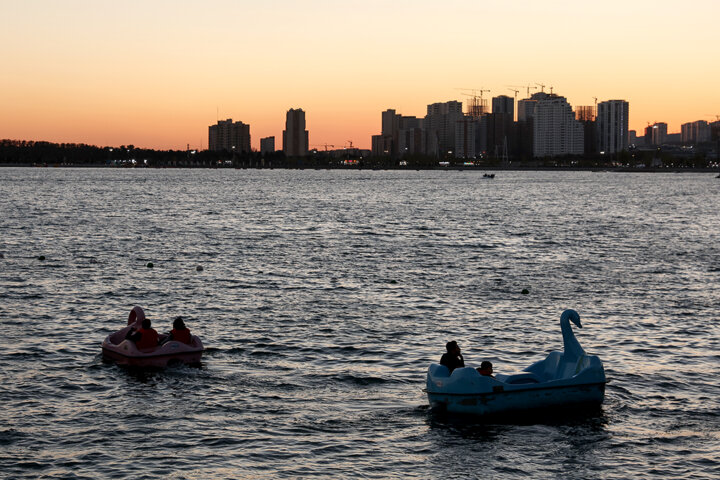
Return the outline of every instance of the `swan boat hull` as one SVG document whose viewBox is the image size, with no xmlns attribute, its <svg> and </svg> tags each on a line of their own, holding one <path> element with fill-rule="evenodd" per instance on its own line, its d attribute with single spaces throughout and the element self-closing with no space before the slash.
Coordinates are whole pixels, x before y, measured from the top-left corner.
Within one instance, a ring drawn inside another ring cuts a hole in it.
<svg viewBox="0 0 720 480">
<path fill-rule="evenodd" d="M 438 379 L 431 379 L 429 373 L 428 384 L 426 391 L 431 408 L 448 412 L 481 416 L 566 407 L 595 408 L 603 404 L 606 381 L 600 381 L 592 383 L 547 382 L 527 384 L 512 384 L 488 378 L 482 390 L 490 391 L 464 391 L 460 388 L 439 388 L 432 390 Z M 468 367 L 466 375 L 470 376 L 479 375 L 474 369 Z M 523 376 L 523 374 L 508 376 Z"/>
<path fill-rule="evenodd" d="M 103 357 L 120 365 L 143 367 L 156 367 L 160 368 L 179 363 L 192 365 L 200 363 L 203 351 L 202 345 L 197 337 L 193 336 L 193 342 L 189 345 L 174 341 L 168 342 L 150 351 L 142 351 L 137 349 L 132 341 L 124 340 L 118 344 L 114 344 L 110 341 L 108 336 L 103 343 L 102 348 Z"/>
<path fill-rule="evenodd" d="M 550 352 L 545 359 L 535 362 L 521 372 L 507 375 L 483 376 L 474 368 L 466 367 L 453 369 L 452 373 L 443 365 L 431 364 L 427 371 L 426 391 L 431 408 L 440 408 L 453 413 L 465 413 L 479 415 L 499 414 L 509 412 L 572 407 L 596 408 L 604 402 L 605 386 L 607 382 L 603 364 L 597 356 L 587 354 L 575 338 L 570 322 L 581 328 L 580 316 L 576 311 L 569 309 L 562 313 L 560 321 L 564 347 L 563 351 Z"/>
</svg>

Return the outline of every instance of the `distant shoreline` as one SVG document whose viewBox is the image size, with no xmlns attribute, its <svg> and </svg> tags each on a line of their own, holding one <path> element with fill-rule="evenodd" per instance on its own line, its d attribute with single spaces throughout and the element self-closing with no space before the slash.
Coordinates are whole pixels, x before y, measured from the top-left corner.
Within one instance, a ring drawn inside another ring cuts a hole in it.
<svg viewBox="0 0 720 480">
<path fill-rule="evenodd" d="M 406 167 L 388 168 L 353 167 L 247 167 L 171 166 L 128 168 L 102 164 L 67 164 L 39 165 L 20 163 L 0 163 L 0 168 L 51 168 L 104 169 L 153 170 L 172 169 L 193 170 L 200 169 L 225 170 L 348 170 L 375 171 L 379 170 L 390 171 L 469 171 L 473 172 L 502 171 L 578 171 L 618 173 L 720 173 L 717 168 L 642 168 L 620 167 L 607 168 L 597 167 L 554 167 L 532 166 L 507 166 L 503 167 L 489 166 L 485 167 L 479 166 L 455 166 L 424 168 L 410 168 Z"/>
</svg>

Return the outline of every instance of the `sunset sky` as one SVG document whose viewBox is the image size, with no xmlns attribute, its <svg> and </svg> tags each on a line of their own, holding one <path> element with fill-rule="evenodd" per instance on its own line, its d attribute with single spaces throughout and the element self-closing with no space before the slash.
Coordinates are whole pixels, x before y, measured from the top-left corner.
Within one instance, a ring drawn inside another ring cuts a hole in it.
<svg viewBox="0 0 720 480">
<path fill-rule="evenodd" d="M 258 148 L 261 137 L 274 135 L 280 149 L 286 111 L 292 107 L 305 109 L 311 144 L 370 146 L 370 136 L 380 132 L 381 111 L 394 107 L 400 114 L 424 116 L 428 103 L 467 99 L 458 88 L 492 90 L 484 96 L 514 95 L 509 86 L 541 83 L 567 98 L 574 107 L 610 99 L 630 101 L 630 128 L 640 131 L 650 122 L 668 122 L 670 132 L 679 132 L 681 123 L 698 120 L 714 121 L 720 113 L 720 0 L 612 0 L 596 1 L 435 0 L 274 0 L 254 1 L 232 0 L 0 0 L 0 138 L 118 146 L 124 144 L 163 149 L 207 148 L 208 127 L 220 117 L 251 124 L 252 147 Z"/>
</svg>

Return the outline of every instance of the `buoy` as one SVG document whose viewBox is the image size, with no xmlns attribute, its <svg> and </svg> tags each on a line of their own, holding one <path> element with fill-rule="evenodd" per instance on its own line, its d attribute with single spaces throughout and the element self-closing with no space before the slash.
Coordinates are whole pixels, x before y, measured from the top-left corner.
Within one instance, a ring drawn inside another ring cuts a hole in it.
<svg viewBox="0 0 720 480">
<path fill-rule="evenodd" d="M 148 262 L 146 266 L 148 267 L 146 268 L 153 268 L 154 266 L 152 262 Z"/>
<path fill-rule="evenodd" d="M 529 290 L 528 289 L 524 289 L 520 292 L 524 295 L 525 295 L 529 294 Z"/>
<path fill-rule="evenodd" d="M 204 268 L 203 267 L 198 265 L 196 268 L 196 272 L 197 271 L 199 272 L 204 270 Z"/>
<path fill-rule="evenodd" d="M 47 258 L 43 255 L 42 255 L 38 257 L 38 260 L 42 261 L 46 259 Z"/>
</svg>

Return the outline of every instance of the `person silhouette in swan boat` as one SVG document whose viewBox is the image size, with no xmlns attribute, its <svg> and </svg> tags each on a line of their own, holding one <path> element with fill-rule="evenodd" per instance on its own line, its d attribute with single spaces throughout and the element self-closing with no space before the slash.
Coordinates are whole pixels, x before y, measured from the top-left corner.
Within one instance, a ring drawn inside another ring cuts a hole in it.
<svg viewBox="0 0 720 480">
<path fill-rule="evenodd" d="M 446 345 L 447 352 L 441 356 L 440 364 L 446 366 L 451 374 L 454 369 L 459 368 L 465 367 L 464 359 L 461 353 L 461 350 L 456 341 L 449 341 Z"/>
<path fill-rule="evenodd" d="M 480 375 L 489 377 L 494 378 L 493 373 L 493 366 L 491 362 L 487 361 L 483 361 L 480 367 L 476 369 Z"/>
</svg>

